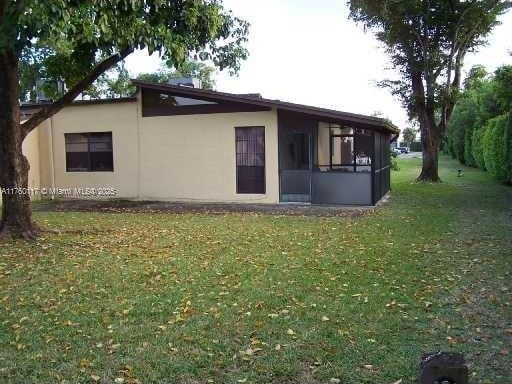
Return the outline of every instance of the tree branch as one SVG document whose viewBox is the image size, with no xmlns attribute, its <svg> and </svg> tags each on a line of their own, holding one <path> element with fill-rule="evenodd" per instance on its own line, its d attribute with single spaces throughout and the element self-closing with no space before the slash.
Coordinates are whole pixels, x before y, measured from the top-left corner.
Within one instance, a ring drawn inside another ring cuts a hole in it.
<svg viewBox="0 0 512 384">
<path fill-rule="evenodd" d="M 461 73 L 463 62 L 466 52 L 466 50 L 462 50 L 458 52 L 455 61 L 454 74 L 454 78 L 452 84 L 452 89 L 456 90 L 457 93 L 460 88 L 461 82 Z M 452 110 L 455 103 L 452 103 Z M 448 115 L 447 120 L 449 120 L 449 116 Z M 451 115 L 451 110 L 450 113 Z"/>
<path fill-rule="evenodd" d="M 54 115 L 67 105 L 71 104 L 76 97 L 86 89 L 103 73 L 124 59 L 134 50 L 131 46 L 109 57 L 101 62 L 87 75 L 71 89 L 55 102 L 41 109 L 21 125 L 21 127 L 25 136 L 29 133 L 44 121 Z"/>
<path fill-rule="evenodd" d="M 442 132 L 445 132 L 447 124 L 455 106 L 456 96 L 454 93 L 458 92 L 460 88 L 462 63 L 466 53 L 481 24 L 481 21 L 475 23 L 473 27 L 464 35 L 460 37 L 459 36 L 463 26 L 463 22 L 466 14 L 473 7 L 475 3 L 468 6 L 462 13 L 454 30 L 453 40 L 447 64 L 447 75 L 444 93 L 444 99 L 441 115 L 440 127 Z M 499 1 L 495 1 L 488 10 L 490 11 L 496 7 L 499 3 Z M 452 72 L 454 72 L 454 77 L 452 81 Z"/>
</svg>

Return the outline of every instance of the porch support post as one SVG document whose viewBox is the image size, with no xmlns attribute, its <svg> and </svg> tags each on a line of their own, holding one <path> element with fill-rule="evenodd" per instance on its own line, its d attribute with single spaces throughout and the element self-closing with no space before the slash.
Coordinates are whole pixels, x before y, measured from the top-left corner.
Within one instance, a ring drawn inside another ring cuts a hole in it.
<svg viewBox="0 0 512 384">
<path fill-rule="evenodd" d="M 372 140 L 373 146 L 372 144 L 371 165 L 371 187 L 372 205 L 376 205 L 375 186 L 375 174 L 376 176 L 375 169 L 375 156 L 376 150 L 375 152 L 376 144 L 376 138 L 375 131 L 372 131 Z"/>
<path fill-rule="evenodd" d="M 328 127 L 329 131 L 329 170 L 332 171 L 332 160 L 333 146 L 332 133 L 331 124 L 330 122 Z"/>
<path fill-rule="evenodd" d="M 353 172 L 355 173 L 357 169 L 356 168 L 356 160 L 357 156 L 356 151 L 356 143 L 357 137 L 356 130 L 354 127 L 353 132 L 353 168 Z"/>
</svg>

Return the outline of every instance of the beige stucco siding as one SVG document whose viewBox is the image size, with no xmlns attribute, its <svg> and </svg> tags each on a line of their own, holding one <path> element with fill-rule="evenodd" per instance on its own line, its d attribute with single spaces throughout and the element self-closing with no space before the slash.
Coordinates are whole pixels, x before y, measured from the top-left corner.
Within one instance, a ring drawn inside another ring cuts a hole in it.
<svg viewBox="0 0 512 384">
<path fill-rule="evenodd" d="M 67 107 L 52 118 L 52 137 L 55 180 L 55 188 L 115 188 L 117 192 L 117 197 L 132 198 L 137 198 L 138 141 L 137 132 L 137 102 L 127 103 L 95 105 Z M 78 133 L 81 132 L 112 132 L 114 172 L 66 172 L 65 133 Z"/>
<path fill-rule="evenodd" d="M 28 184 L 29 188 L 40 188 L 40 177 L 39 146 L 39 127 L 30 132 L 23 142 L 22 147 L 23 154 L 24 154 L 29 162 L 30 166 L 28 177 Z M 32 198 L 37 198 L 37 195 L 33 195 Z"/>
<path fill-rule="evenodd" d="M 53 155 L 52 138 L 52 127 L 53 117 L 45 121 L 37 128 L 39 132 L 39 159 L 40 187 L 49 189 L 54 187 Z"/>
<path fill-rule="evenodd" d="M 30 161 L 31 169 L 29 176 L 30 187 L 75 190 L 89 188 L 114 188 L 116 196 L 103 196 L 121 198 L 178 201 L 279 203 L 277 111 L 269 111 L 175 116 L 141 117 L 138 101 L 114 104 L 86 105 L 67 107 L 43 123 L 25 140 L 23 148 Z M 266 190 L 265 194 L 236 194 L 236 181 L 235 127 L 265 126 L 265 156 Z M 114 172 L 66 172 L 65 133 L 112 132 Z M 75 195 L 69 197 L 88 198 L 95 197 Z"/>
<path fill-rule="evenodd" d="M 234 202 L 252 202 L 275 203 L 279 202 L 277 131 L 277 111 L 266 111 L 264 112 L 253 112 L 157 117 L 139 117 L 140 143 L 140 198 L 145 199 Z M 236 183 L 235 128 L 245 126 L 265 126 L 266 194 L 236 194 Z"/>
<path fill-rule="evenodd" d="M 324 122 L 318 122 L 318 133 L 317 148 L 318 164 L 326 166 L 330 164 L 330 157 L 329 159 L 330 151 L 330 141 L 329 124 Z M 322 171 L 327 167 L 321 167 Z"/>
<path fill-rule="evenodd" d="M 22 144 L 22 151 L 29 163 L 30 167 L 28 177 L 28 189 L 38 189 L 40 186 L 40 166 L 39 157 L 40 153 L 39 148 L 39 136 L 40 126 L 29 133 L 29 134 L 25 139 Z M 31 193 L 30 195 L 31 199 L 36 200 L 41 197 L 36 193 Z M 2 202 L 2 197 L 0 193 L 0 206 Z"/>
</svg>

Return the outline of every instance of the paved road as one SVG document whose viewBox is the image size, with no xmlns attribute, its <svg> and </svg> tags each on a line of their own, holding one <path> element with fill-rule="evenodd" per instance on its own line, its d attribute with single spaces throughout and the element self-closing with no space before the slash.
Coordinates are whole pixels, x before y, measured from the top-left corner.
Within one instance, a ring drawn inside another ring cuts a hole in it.
<svg viewBox="0 0 512 384">
<path fill-rule="evenodd" d="M 407 154 L 401 154 L 397 156 L 400 158 L 420 158 L 422 157 L 422 153 L 420 152 L 411 152 Z"/>
</svg>

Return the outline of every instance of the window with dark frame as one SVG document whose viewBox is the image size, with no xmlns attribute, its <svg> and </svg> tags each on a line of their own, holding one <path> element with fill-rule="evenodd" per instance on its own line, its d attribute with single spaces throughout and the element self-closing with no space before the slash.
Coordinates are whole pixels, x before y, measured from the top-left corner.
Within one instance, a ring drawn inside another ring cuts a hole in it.
<svg viewBox="0 0 512 384">
<path fill-rule="evenodd" d="M 112 132 L 92 132 L 90 133 L 65 133 L 65 139 L 66 161 L 66 172 L 113 172 L 113 157 Z"/>
<path fill-rule="evenodd" d="M 328 135 L 319 135 L 319 141 L 321 136 L 323 142 L 322 146 L 329 149 L 329 157 L 328 155 L 329 164 L 316 164 L 317 169 L 321 171 L 360 172 L 371 172 L 371 168 L 373 149 L 373 137 L 371 131 L 363 129 L 356 129 L 335 124 L 330 124 L 325 128 L 318 128 L 328 130 Z"/>
<path fill-rule="evenodd" d="M 265 127 L 235 127 L 236 161 L 236 188 L 238 194 L 247 194 L 251 193 L 258 194 L 263 194 L 266 192 L 265 177 Z"/>
</svg>

